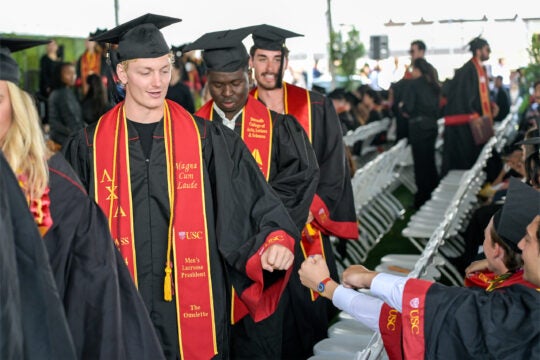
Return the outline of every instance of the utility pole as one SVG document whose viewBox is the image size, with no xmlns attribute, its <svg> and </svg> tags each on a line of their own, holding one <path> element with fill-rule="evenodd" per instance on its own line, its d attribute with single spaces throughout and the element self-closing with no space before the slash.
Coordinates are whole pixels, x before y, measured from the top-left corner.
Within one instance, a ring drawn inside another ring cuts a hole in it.
<svg viewBox="0 0 540 360">
<path fill-rule="evenodd" d="M 114 0 L 114 4 L 115 22 L 115 26 L 118 26 L 119 24 L 118 14 L 119 12 L 119 6 L 118 1 L 120 0 Z"/>
<path fill-rule="evenodd" d="M 327 11 L 326 13 L 329 36 L 328 55 L 329 53 L 328 67 L 331 77 L 331 85 L 330 89 L 334 89 L 336 84 L 335 75 L 335 71 L 334 60 L 332 56 L 334 43 L 333 44 L 334 38 L 334 34 L 332 21 L 331 8 L 331 0 L 327 0 Z"/>
</svg>

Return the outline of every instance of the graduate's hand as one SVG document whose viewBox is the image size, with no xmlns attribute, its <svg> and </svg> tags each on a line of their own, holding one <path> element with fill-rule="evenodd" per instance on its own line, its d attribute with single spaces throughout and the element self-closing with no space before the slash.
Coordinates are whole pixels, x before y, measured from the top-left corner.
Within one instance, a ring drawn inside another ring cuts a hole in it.
<svg viewBox="0 0 540 360">
<path fill-rule="evenodd" d="M 481 260 L 475 261 L 470 264 L 465 270 L 465 275 L 468 276 L 472 275 L 474 273 L 488 269 L 488 263 L 487 259 L 483 259 Z"/>
<path fill-rule="evenodd" d="M 314 217 L 311 211 L 309 211 L 308 216 L 306 223 L 307 224 L 311 223 L 314 219 Z"/>
<path fill-rule="evenodd" d="M 342 275 L 342 283 L 344 287 L 361 289 L 362 288 L 370 288 L 372 280 L 378 273 L 374 271 L 369 270 L 361 265 L 352 265 L 345 270 Z"/>
<path fill-rule="evenodd" d="M 266 249 L 261 256 L 261 262 L 262 268 L 272 273 L 275 270 L 287 270 L 292 266 L 294 258 L 294 254 L 286 247 L 282 245 L 278 244 L 273 244 Z"/>
<path fill-rule="evenodd" d="M 299 271 L 300 279 L 301 283 L 312 290 L 317 291 L 318 284 L 323 280 L 330 276 L 328 267 L 324 258 L 320 255 L 311 255 L 303 262 Z"/>
</svg>

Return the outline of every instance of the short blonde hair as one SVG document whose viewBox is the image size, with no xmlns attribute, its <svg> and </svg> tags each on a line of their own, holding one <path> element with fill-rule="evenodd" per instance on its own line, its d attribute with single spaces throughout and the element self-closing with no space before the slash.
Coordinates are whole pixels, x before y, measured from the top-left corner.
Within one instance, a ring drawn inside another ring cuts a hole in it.
<svg viewBox="0 0 540 360">
<path fill-rule="evenodd" d="M 37 199 L 41 197 L 45 190 L 48 183 L 48 173 L 47 158 L 49 154 L 45 144 L 44 135 L 40 125 L 41 121 L 37 112 L 36 106 L 30 95 L 11 82 L 7 81 L 8 91 L 11 99 L 12 117 L 12 121 L 10 126 L 1 145 L 2 150 L 13 171 L 18 175 L 22 174 L 27 177 L 27 195 L 32 199 Z"/>
<path fill-rule="evenodd" d="M 122 61 L 118 64 L 123 67 L 124 71 L 127 71 L 128 67 L 130 62 L 133 62 L 137 60 L 136 57 L 135 59 L 131 59 Z M 174 64 L 175 60 L 175 56 L 174 56 L 173 52 L 169 52 L 169 61 L 171 65 Z"/>
</svg>

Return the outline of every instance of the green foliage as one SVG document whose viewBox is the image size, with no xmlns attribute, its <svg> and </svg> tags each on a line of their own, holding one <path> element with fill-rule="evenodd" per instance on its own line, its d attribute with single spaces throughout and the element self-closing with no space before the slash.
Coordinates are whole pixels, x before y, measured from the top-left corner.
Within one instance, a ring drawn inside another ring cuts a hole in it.
<svg viewBox="0 0 540 360">
<path fill-rule="evenodd" d="M 19 65 L 21 73 L 21 82 L 20 86 L 27 91 L 32 94 L 36 93 L 39 88 L 39 83 L 40 61 L 41 57 L 46 54 L 46 45 L 38 46 L 11 54 Z M 0 34 L 4 37 L 19 38 L 46 39 L 55 39 L 59 46 L 63 45 L 64 51 L 64 61 L 75 63 L 79 57 L 85 50 L 85 38 L 62 37 L 50 36 L 50 37 L 35 35 L 24 36 L 12 34 Z"/>
<path fill-rule="evenodd" d="M 356 61 L 365 54 L 365 47 L 360 41 L 359 37 L 360 33 L 354 26 L 347 33 L 345 38 L 340 30 L 337 32 L 333 31 L 330 35 L 330 57 L 332 61 L 336 66 L 337 74 L 344 76 L 348 79 L 344 87 L 350 88 L 352 84 L 352 77 L 356 72 Z"/>
<path fill-rule="evenodd" d="M 540 79 L 540 33 L 532 34 L 531 46 L 528 50 L 530 57 L 530 62 L 528 66 L 524 69 L 524 73 L 526 80 L 527 84 L 532 84 L 536 81 Z"/>
</svg>

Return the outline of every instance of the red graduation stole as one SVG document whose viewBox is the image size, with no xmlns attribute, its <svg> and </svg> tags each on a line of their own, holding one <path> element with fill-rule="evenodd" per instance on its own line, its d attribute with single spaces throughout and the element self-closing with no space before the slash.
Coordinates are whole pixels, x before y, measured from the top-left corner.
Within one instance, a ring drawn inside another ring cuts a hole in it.
<svg viewBox="0 0 540 360">
<path fill-rule="evenodd" d="M 217 349 L 207 235 L 207 225 L 205 208 L 202 152 L 198 128 L 192 116 L 179 106 L 167 100 L 164 103 L 164 134 L 167 164 L 168 191 L 171 213 L 167 254 L 164 289 L 165 301 L 171 301 L 175 293 L 180 354 L 183 359 L 191 359 L 196 358 L 207 359 L 217 354 Z M 137 280 L 136 258 L 130 178 L 128 133 L 123 101 L 99 120 L 94 137 L 94 170 L 95 198 L 107 217 L 113 238 L 125 261 L 136 284 Z"/>
<path fill-rule="evenodd" d="M 272 120 L 269 109 L 251 96 L 249 96 L 242 112 L 242 122 L 241 137 L 255 159 L 266 179 L 268 181 L 269 177 L 271 160 L 273 128 Z M 214 101 L 210 100 L 202 107 L 198 110 L 195 114 L 206 119 L 213 120 L 213 107 Z"/>
<path fill-rule="evenodd" d="M 312 128 L 311 101 L 308 90 L 283 82 L 284 102 L 284 113 L 293 115 L 303 128 L 308 136 L 311 143 L 312 141 Z M 307 224 L 302 231 L 302 236 L 300 245 L 305 258 L 311 255 L 320 254 L 325 257 L 322 239 L 322 235 L 320 230 L 310 224 Z M 312 301 L 315 301 L 319 295 L 317 292 L 310 290 Z M 257 99 L 259 90 L 255 89 L 253 96 Z"/>
<path fill-rule="evenodd" d="M 477 72 L 479 84 L 479 92 L 482 110 L 482 116 L 486 116 L 492 119 L 491 108 L 488 85 L 488 79 L 484 67 L 474 58 L 470 59 L 474 65 Z M 460 114 L 448 115 L 444 117 L 446 126 L 457 126 L 467 124 L 480 116 L 476 112 L 471 114 Z"/>
<path fill-rule="evenodd" d="M 492 272 L 488 271 L 484 272 L 478 272 L 466 277 L 464 283 L 465 287 L 479 287 L 484 289 L 488 292 L 501 288 L 516 284 L 520 284 L 534 289 L 537 286 L 523 279 L 523 269 L 520 269 L 513 273 L 509 272 L 498 276 Z"/>
<path fill-rule="evenodd" d="M 489 94 L 488 83 L 488 79 L 484 67 L 480 64 L 476 58 L 473 58 L 472 61 L 476 69 L 478 75 L 480 96 L 482 111 L 482 115 L 488 117 L 492 120 L 491 107 Z"/>
<path fill-rule="evenodd" d="M 402 353 L 402 321 L 401 314 L 396 309 L 392 308 L 387 304 L 383 302 L 379 317 L 379 327 L 384 346 L 389 359 L 394 360 L 403 360 Z"/>
<path fill-rule="evenodd" d="M 17 177 L 19 185 L 24 193 L 31 213 L 38 228 L 39 232 L 42 237 L 46 234 L 49 229 L 53 225 L 53 221 L 50 210 L 50 199 L 49 195 L 50 189 L 47 185 L 43 193 L 40 198 L 31 198 L 29 194 L 28 185 L 28 177 L 23 174 L 19 174 Z"/>
<path fill-rule="evenodd" d="M 402 329 L 403 351 L 406 359 L 424 359 L 425 351 L 425 338 L 424 334 L 425 322 L 425 300 L 428 289 L 434 284 L 428 281 L 416 279 L 409 279 L 406 283 L 403 293 L 402 304 Z"/>
<path fill-rule="evenodd" d="M 264 176 L 267 182 L 269 178 L 272 149 L 272 144 L 273 126 L 270 111 L 268 108 L 251 96 L 249 96 L 242 112 L 242 122 L 241 137 L 253 156 Z M 248 314 L 248 308 L 242 301 L 233 287 L 232 289 L 231 318 L 231 323 L 235 324 Z M 210 99 L 206 104 L 201 107 L 195 114 L 206 119 L 213 120 L 214 111 L 213 107 L 214 101 Z"/>
</svg>

